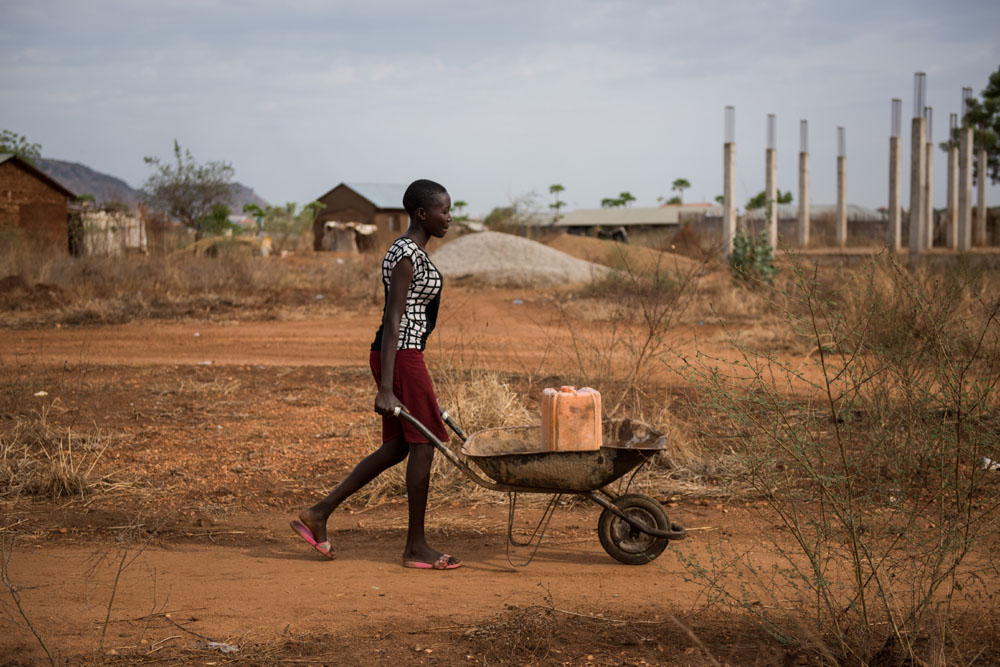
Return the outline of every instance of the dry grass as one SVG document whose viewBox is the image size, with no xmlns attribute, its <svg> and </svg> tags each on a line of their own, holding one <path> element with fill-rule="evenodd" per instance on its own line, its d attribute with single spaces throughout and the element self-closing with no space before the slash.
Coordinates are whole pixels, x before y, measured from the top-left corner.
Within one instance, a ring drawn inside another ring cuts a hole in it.
<svg viewBox="0 0 1000 667">
<path fill-rule="evenodd" d="M 0 323 L 10 326 L 119 323 L 131 320 L 194 317 L 222 317 L 246 319 L 277 319 L 306 308 L 311 312 L 334 309 L 346 302 L 374 302 L 381 296 L 377 274 L 378 259 L 373 254 L 344 256 L 331 253 L 265 258 L 236 253 L 207 258 L 183 251 L 167 256 L 71 257 L 38 251 L 28 246 L 18 244 L 0 249 Z"/>
<path fill-rule="evenodd" d="M 444 368 L 435 373 L 437 394 L 441 405 L 448 406 L 449 411 L 467 434 L 488 428 L 536 423 L 539 418 L 528 410 L 523 401 L 501 374 L 493 372 L 467 372 L 452 368 Z M 485 489 L 470 481 L 462 471 L 438 454 L 434 460 L 431 472 L 431 495 L 435 502 L 450 502 L 462 499 L 471 499 L 481 502 L 505 502 L 505 496 Z M 386 500 L 406 496 L 405 464 L 390 469 L 350 498 L 350 503 L 370 506 Z M 366 447 L 365 456 L 380 447 L 380 432 L 368 429 L 362 438 Z M 451 446 L 456 452 L 460 447 L 457 437 L 453 437 Z"/>
<path fill-rule="evenodd" d="M 121 439 L 105 433 L 82 433 L 69 428 L 57 428 L 48 421 L 46 412 L 42 411 L 36 418 L 17 417 L 0 432 L 0 496 L 17 498 L 27 496 L 51 500 L 90 500 L 99 496 L 138 492 L 138 482 L 116 472 L 109 472 L 101 464 L 107 449 Z"/>
</svg>

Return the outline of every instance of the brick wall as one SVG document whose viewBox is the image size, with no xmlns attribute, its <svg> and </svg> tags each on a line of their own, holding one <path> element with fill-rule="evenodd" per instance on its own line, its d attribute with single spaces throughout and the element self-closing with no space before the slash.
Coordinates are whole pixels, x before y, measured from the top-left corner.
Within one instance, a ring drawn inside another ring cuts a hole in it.
<svg viewBox="0 0 1000 667">
<path fill-rule="evenodd" d="M 0 227 L 8 227 L 21 230 L 27 238 L 67 251 L 68 246 L 67 229 L 67 214 L 66 195 L 21 167 L 12 160 L 0 164 Z"/>
<path fill-rule="evenodd" d="M 319 212 L 314 223 L 314 250 L 321 250 L 324 226 L 327 221 L 348 222 L 356 222 L 364 224 L 372 224 L 377 227 L 375 247 L 382 250 L 405 231 L 410 220 L 404 209 L 376 209 L 372 203 L 342 184 L 317 201 L 325 205 Z"/>
</svg>

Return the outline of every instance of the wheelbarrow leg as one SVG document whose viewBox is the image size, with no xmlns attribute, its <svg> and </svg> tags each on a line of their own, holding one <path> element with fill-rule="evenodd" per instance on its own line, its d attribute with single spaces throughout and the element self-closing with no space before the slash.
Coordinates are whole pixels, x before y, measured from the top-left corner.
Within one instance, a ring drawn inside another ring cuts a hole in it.
<svg viewBox="0 0 1000 667">
<path fill-rule="evenodd" d="M 517 492 L 508 493 L 509 499 L 509 509 L 506 554 L 507 562 L 513 567 L 525 567 L 533 561 L 556 507 L 558 501 L 562 494 L 553 494 L 532 534 L 525 543 L 515 539 L 513 535 L 513 525 L 516 508 Z M 514 563 L 511 559 L 510 546 L 529 547 L 534 543 L 534 547 L 528 559 L 522 563 Z"/>
</svg>

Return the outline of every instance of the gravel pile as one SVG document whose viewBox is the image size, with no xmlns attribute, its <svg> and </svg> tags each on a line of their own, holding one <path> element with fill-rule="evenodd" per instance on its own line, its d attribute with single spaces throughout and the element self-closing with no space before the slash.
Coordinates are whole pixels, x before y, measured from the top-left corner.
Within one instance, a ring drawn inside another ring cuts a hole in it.
<svg viewBox="0 0 1000 667">
<path fill-rule="evenodd" d="M 464 236 L 448 243 L 432 254 L 432 261 L 445 276 L 453 278 L 475 278 L 493 284 L 519 286 L 539 286 L 583 282 L 604 277 L 609 272 L 609 268 L 578 259 L 539 243 L 518 236 L 495 232 L 483 232 Z"/>
</svg>

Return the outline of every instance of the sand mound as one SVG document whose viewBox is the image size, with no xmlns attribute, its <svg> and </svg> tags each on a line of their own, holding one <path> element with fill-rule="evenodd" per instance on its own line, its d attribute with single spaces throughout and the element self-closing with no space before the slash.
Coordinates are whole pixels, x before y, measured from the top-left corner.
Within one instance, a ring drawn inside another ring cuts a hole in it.
<svg viewBox="0 0 1000 667">
<path fill-rule="evenodd" d="M 605 267 L 581 260 L 537 242 L 513 235 L 495 232 L 483 232 L 463 236 L 444 245 L 432 255 L 432 261 L 445 276 L 456 278 L 474 278 L 498 285 L 536 286 L 585 282 L 606 276 L 609 270 Z"/>
<path fill-rule="evenodd" d="M 643 272 L 655 270 L 659 261 L 659 270 L 672 272 L 682 275 L 688 274 L 699 264 L 693 260 L 673 253 L 663 252 L 644 246 L 618 243 L 614 241 L 568 234 L 562 234 L 546 242 L 548 246 L 579 259 L 619 269 L 629 266 Z"/>
</svg>

